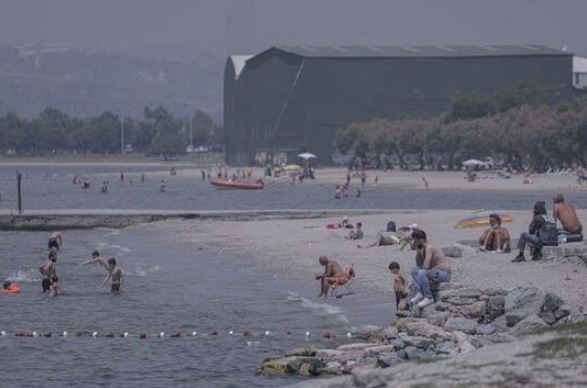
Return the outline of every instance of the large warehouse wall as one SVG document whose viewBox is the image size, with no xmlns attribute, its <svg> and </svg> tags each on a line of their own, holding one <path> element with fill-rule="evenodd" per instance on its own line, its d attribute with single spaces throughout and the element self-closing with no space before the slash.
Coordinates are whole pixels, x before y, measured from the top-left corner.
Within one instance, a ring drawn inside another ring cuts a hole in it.
<svg viewBox="0 0 587 388">
<path fill-rule="evenodd" d="M 573 57 L 564 55 L 534 56 L 403 58 L 327 58 L 311 57 L 303 58 L 273 48 L 249 60 L 238 82 L 237 92 L 230 92 L 239 108 L 225 118 L 225 125 L 233 128 L 226 133 L 235 137 L 227 151 L 235 149 L 246 150 L 250 163 L 256 150 L 276 149 L 313 152 L 320 156 L 323 163 L 329 163 L 333 148 L 333 138 L 335 130 L 351 123 L 367 121 L 377 117 L 391 119 L 436 115 L 448 109 L 451 99 L 459 95 L 473 92 L 491 93 L 517 82 L 534 83 L 552 93 L 554 98 L 562 98 L 571 92 L 570 77 Z"/>
</svg>

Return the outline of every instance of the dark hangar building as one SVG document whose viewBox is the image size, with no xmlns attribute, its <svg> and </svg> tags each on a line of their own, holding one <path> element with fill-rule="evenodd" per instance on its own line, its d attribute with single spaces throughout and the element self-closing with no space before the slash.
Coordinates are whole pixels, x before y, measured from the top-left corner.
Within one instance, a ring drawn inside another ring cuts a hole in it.
<svg viewBox="0 0 587 388">
<path fill-rule="evenodd" d="M 249 165 L 256 162 L 263 164 L 267 157 L 287 158 L 292 162 L 298 153 L 307 151 L 318 155 L 322 164 L 332 163 L 334 133 L 338 129 L 352 123 L 369 121 L 374 118 L 393 119 L 423 117 L 440 114 L 448 109 L 451 101 L 456 96 L 469 93 L 491 93 L 518 82 L 532 83 L 561 97 L 572 92 L 572 54 L 538 45 L 479 45 L 451 46 L 275 46 L 256 55 L 240 55 L 228 57 L 224 78 L 224 126 L 226 142 L 226 162 L 235 165 Z"/>
</svg>

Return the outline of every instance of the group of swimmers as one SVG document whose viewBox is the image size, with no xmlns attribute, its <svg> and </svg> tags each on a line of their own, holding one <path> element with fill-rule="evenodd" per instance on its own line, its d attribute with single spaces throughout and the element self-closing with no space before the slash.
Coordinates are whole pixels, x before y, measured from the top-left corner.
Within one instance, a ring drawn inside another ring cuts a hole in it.
<svg viewBox="0 0 587 388">
<path fill-rule="evenodd" d="M 56 270 L 58 253 L 61 249 L 63 245 L 63 239 L 60 232 L 55 232 L 50 235 L 48 242 L 48 248 L 49 250 L 48 257 L 38 268 L 41 274 L 42 278 L 41 284 L 43 293 L 47 293 L 52 296 L 58 296 L 61 292 L 61 284 Z M 123 288 L 124 276 L 122 271 L 114 257 L 106 260 L 101 257 L 98 251 L 93 251 L 91 259 L 80 264 L 80 265 L 91 264 L 97 264 L 105 268 L 107 272 L 106 276 L 101 284 L 101 287 L 109 281 L 111 282 L 111 292 L 116 293 L 121 292 Z M 10 294 L 14 295 L 20 293 L 20 287 L 16 282 L 5 281 L 0 293 Z"/>
</svg>

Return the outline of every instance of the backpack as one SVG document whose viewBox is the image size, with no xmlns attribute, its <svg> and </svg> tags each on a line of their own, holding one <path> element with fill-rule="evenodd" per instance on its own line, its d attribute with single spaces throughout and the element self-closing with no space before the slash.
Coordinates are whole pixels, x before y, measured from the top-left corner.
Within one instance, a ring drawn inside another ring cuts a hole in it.
<svg viewBox="0 0 587 388">
<path fill-rule="evenodd" d="M 552 216 L 546 214 L 542 216 L 545 222 L 544 224 L 538 232 L 538 235 L 543 245 L 558 246 L 558 235 L 557 226 L 555 221 Z"/>
<path fill-rule="evenodd" d="M 389 221 L 387 225 L 386 232 L 396 232 L 396 225 L 394 221 Z"/>
</svg>

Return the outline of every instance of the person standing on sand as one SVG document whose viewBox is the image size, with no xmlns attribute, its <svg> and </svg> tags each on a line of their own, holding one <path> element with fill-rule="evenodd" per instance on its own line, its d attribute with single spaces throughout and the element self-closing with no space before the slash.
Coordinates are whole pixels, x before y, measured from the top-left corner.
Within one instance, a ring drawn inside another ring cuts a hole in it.
<svg viewBox="0 0 587 388">
<path fill-rule="evenodd" d="M 408 294 L 409 281 L 400 269 L 399 262 L 394 261 L 389 264 L 388 268 L 393 276 L 393 289 L 395 294 L 396 302 L 396 311 L 399 310 L 399 305 L 401 300 L 407 298 Z"/>
<path fill-rule="evenodd" d="M 413 244 L 417 250 L 416 259 L 416 265 L 411 272 L 414 283 L 418 291 L 415 297 L 410 300 L 411 304 L 418 303 L 418 308 L 424 308 L 434 303 L 434 299 L 431 289 L 430 282 L 433 281 L 437 283 L 451 281 L 451 270 L 447 259 L 442 250 L 428 243 L 426 233 L 418 229 L 412 233 Z"/>
<path fill-rule="evenodd" d="M 339 277 L 345 275 L 340 264 L 333 260 L 327 258 L 326 256 L 322 255 L 319 259 L 320 265 L 324 266 L 325 270 L 323 274 L 316 276 L 315 279 L 321 281 L 321 291 L 318 297 L 322 297 L 327 298 L 330 286 L 326 279 L 329 278 Z"/>
<path fill-rule="evenodd" d="M 553 216 L 555 221 L 559 220 L 564 230 L 569 233 L 573 234 L 578 233 L 576 234 L 582 233 L 582 225 L 576 213 L 574 206 L 569 203 L 565 203 L 564 197 L 562 193 L 558 193 L 554 198 Z"/>
<path fill-rule="evenodd" d="M 424 184 L 426 190 L 430 189 L 429 188 L 429 183 L 425 177 L 422 177 L 422 180 Z"/>
</svg>

